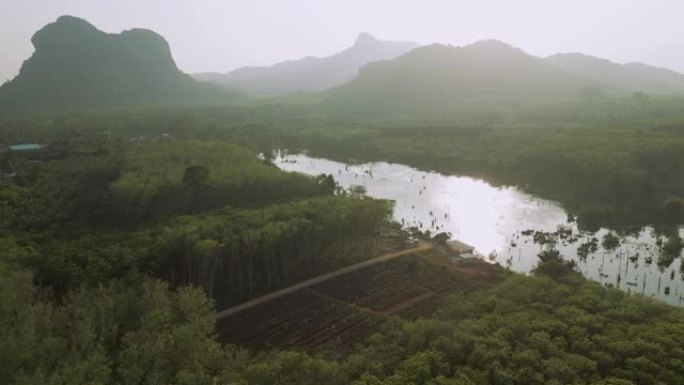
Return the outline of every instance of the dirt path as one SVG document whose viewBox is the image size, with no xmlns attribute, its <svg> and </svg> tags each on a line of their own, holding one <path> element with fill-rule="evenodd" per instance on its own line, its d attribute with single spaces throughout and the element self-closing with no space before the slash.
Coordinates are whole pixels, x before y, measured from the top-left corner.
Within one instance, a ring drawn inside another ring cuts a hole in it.
<svg viewBox="0 0 684 385">
<path fill-rule="evenodd" d="M 312 286 L 330 279 L 343 275 L 347 273 L 408 254 L 419 251 L 427 250 L 433 247 L 429 242 L 422 241 L 417 247 L 407 249 L 394 253 L 390 253 L 346 267 L 296 284 L 279 290 L 247 302 L 221 311 L 217 313 L 216 318 L 218 320 L 242 311 L 267 302 L 302 289 Z"/>
</svg>

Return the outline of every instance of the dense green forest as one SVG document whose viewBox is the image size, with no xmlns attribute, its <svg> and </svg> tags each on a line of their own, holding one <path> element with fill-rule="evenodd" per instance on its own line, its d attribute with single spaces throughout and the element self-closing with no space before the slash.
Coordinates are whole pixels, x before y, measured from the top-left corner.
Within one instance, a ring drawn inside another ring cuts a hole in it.
<svg viewBox="0 0 684 385">
<path fill-rule="evenodd" d="M 313 154 L 347 160 L 386 160 L 441 172 L 464 174 L 482 178 L 496 184 L 516 185 L 529 192 L 561 202 L 566 209 L 578 216 L 581 225 L 588 230 L 595 230 L 601 226 L 627 230 L 636 229 L 649 224 L 662 229 L 668 229 L 684 220 L 684 187 L 681 176 L 684 171 L 684 125 L 663 126 L 656 124 L 638 128 L 613 127 L 604 129 L 589 127 L 565 127 L 556 129 L 533 127 L 514 128 L 506 127 L 439 127 L 403 128 L 385 127 L 357 128 L 339 131 L 331 130 L 312 130 L 309 137 L 292 138 L 298 148 L 313 148 Z"/>
<path fill-rule="evenodd" d="M 553 107 L 521 109 L 515 114 L 490 112 L 482 116 L 474 116 L 450 123 L 440 121 L 438 117 L 420 123 L 388 120 L 362 124 L 349 122 L 331 121 L 328 126 L 294 122 L 291 130 L 282 129 L 276 133 L 285 147 L 307 149 L 311 154 L 353 162 L 383 160 L 441 172 L 471 175 L 496 184 L 515 185 L 545 198 L 559 201 L 569 211 L 578 217 L 582 227 L 591 231 L 603 226 L 630 231 L 649 224 L 666 231 L 671 231 L 673 226 L 684 222 L 684 127 L 682 99 L 672 98 L 651 99 L 645 102 L 631 98 L 617 98 Z"/>
<path fill-rule="evenodd" d="M 75 289 L 58 302 L 49 300 L 41 288 L 33 285 L 30 273 L 16 270 L 3 261 L 0 279 L 1 383 L 34 384 L 86 383 L 155 384 L 546 384 L 681 384 L 684 358 L 681 341 L 684 336 L 684 313 L 679 309 L 602 287 L 581 277 L 562 261 L 546 255 L 533 277 L 511 275 L 495 289 L 452 298 L 434 317 L 410 322 L 395 321 L 342 360 L 292 351 L 249 352 L 230 345 L 222 346 L 215 342 L 213 304 L 202 291 L 185 287 L 173 290 L 165 282 L 133 272 L 119 279 L 104 282 L 96 287 Z M 3 248 L 16 257 L 22 251 Z"/>
<path fill-rule="evenodd" d="M 57 143 L 34 156 L 47 158 L 38 164 L 10 151 L 2 154 L 4 164 L 16 173 L 16 182 L 1 187 L 0 194 L 1 225 L 4 238 L 26 251 L 12 261 L 30 270 L 41 287 L 49 287 L 59 298 L 83 284 L 95 286 L 109 279 L 120 278 L 132 271 L 148 272 L 165 279 L 175 287 L 187 284 L 199 286 L 225 306 L 372 255 L 377 244 L 374 233 L 396 225 L 389 223 L 392 207 L 390 202 L 375 200 L 340 191 L 330 175 L 313 178 L 281 171 L 246 148 L 229 142 L 158 140 L 128 143 L 94 136 L 75 143 Z M 88 140 L 94 145 L 86 151 Z"/>
<path fill-rule="evenodd" d="M 248 148 L 226 141 L 177 140 L 161 135 L 133 141 L 97 130 L 26 130 L 13 140 L 31 140 L 49 144 L 44 149 L 29 153 L 6 151 L 0 154 L 3 175 L 13 175 L 0 184 L 0 280 L 1 380 L 2 384 L 91 383 L 212 383 L 218 378 L 228 380 L 236 376 L 226 364 L 247 352 L 224 350 L 214 339 L 215 303 L 221 308 L 377 254 L 384 248 L 376 233 L 390 227 L 391 203 L 341 191 L 330 176 L 314 178 L 283 172 Z"/>
<path fill-rule="evenodd" d="M 261 161 L 251 152 L 243 147 L 228 143 L 190 142 L 155 142 L 126 145 L 121 141 L 103 142 L 86 151 L 87 143 L 59 143 L 45 152 L 57 152 L 57 158 L 41 164 L 22 163 L 19 155 L 10 152 L 4 158 L 9 168 L 18 172 L 17 179 L 22 182 L 3 190 L 11 201 L 12 210 L 3 216 L 3 220 L 16 228 L 63 226 L 62 222 L 81 221 L 99 225 L 117 225 L 132 223 L 184 213 L 193 213 L 230 204 L 245 205 L 255 202 L 265 203 L 332 193 L 335 187 L 300 175 L 283 173 L 276 168 Z"/>
<path fill-rule="evenodd" d="M 349 358 L 347 364 L 358 383 L 371 384 L 590 384 L 682 384 L 682 348 L 678 341 L 684 332 L 683 311 L 610 290 L 604 290 L 582 278 L 561 260 L 546 253 L 533 278 L 511 276 L 494 290 L 455 298 L 431 319 L 397 325 L 374 339 Z"/>
<path fill-rule="evenodd" d="M 602 109 L 577 107 L 576 115 L 551 109 L 530 111 L 516 120 L 463 122 L 455 125 L 338 120 L 305 106 L 262 104 L 239 108 L 191 108 L 95 112 L 44 119 L 3 121 L 1 129 L 9 143 L 36 142 L 47 146 L 33 153 L 2 152 L 1 171 L 15 175 L 0 187 L 0 275 L 1 383 L 242 384 L 679 384 L 682 380 L 684 317 L 682 310 L 590 283 L 552 254 L 545 254 L 533 278 L 511 274 L 494 289 L 456 296 L 431 318 L 412 321 L 396 320 L 346 356 L 287 351 L 250 351 L 215 341 L 214 312 L 290 284 L 380 254 L 384 246 L 378 232 L 398 226 L 390 221 L 393 204 L 340 190 L 331 176 L 307 177 L 280 171 L 268 160 L 274 149 L 308 150 L 317 155 L 346 160 L 391 160 L 427 169 L 475 175 L 497 183 L 516 184 L 529 191 L 558 200 L 578 216 L 583 227 L 607 226 L 626 230 L 650 223 L 667 232 L 682 221 L 683 118 L 672 100 L 650 101 L 648 105 L 629 99 Z M 642 104 L 645 112 L 638 118 L 620 114 Z"/>
<path fill-rule="evenodd" d="M 409 120 L 393 120 L 391 115 L 375 120 L 356 120 L 354 115 L 343 118 L 328 115 L 325 111 L 308 103 L 256 103 L 249 107 L 200 108 L 145 110 L 68 115 L 49 121 L 11 121 L 3 123 L 3 130 L 20 138 L 27 138 L 26 125 L 30 124 L 33 137 L 44 141 L 62 131 L 91 132 L 93 126 L 124 138 L 144 138 L 168 134 L 176 138 L 221 139 L 244 144 L 268 155 L 275 149 L 305 150 L 314 155 L 352 162 L 384 160 L 442 172 L 472 175 L 496 184 L 515 185 L 545 198 L 559 201 L 578 218 L 584 229 L 593 230 L 600 226 L 629 231 L 649 224 L 668 233 L 684 220 L 684 117 L 681 98 L 654 97 L 646 99 L 617 97 L 567 104 L 517 109 L 515 113 L 491 111 L 485 114 L 468 116 L 448 123 L 437 116 L 417 122 Z"/>
</svg>

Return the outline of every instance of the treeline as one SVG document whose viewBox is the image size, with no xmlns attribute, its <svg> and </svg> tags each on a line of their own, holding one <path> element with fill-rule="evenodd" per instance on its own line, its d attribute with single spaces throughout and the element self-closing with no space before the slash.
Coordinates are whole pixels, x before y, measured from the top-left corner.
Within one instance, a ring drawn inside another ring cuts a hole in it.
<svg viewBox="0 0 684 385">
<path fill-rule="evenodd" d="M 351 116 L 329 116 L 309 105 L 260 104 L 238 108 L 215 108 L 135 110 L 66 116 L 43 122 L 5 122 L 2 127 L 16 137 L 65 142 L 63 137 L 80 138 L 96 132 L 101 142 L 107 132 L 118 140 L 154 140 L 165 134 L 177 139 L 230 140 L 267 154 L 274 149 L 306 150 L 315 155 L 347 161 L 365 161 L 384 160 L 403 163 L 421 168 L 482 177 L 494 183 L 515 185 L 546 198 L 557 200 L 580 219 L 581 225 L 590 230 L 602 225 L 629 231 L 649 224 L 670 233 L 675 225 L 684 223 L 684 186 L 680 176 L 684 169 L 684 117 L 681 98 L 653 98 L 646 101 L 621 98 L 610 98 L 587 102 L 525 108 L 495 120 L 465 116 L 443 122 L 438 115 L 420 121 L 383 119 L 370 121 Z M 70 133 L 58 137 L 50 136 L 52 132 Z M 70 146 L 76 147 L 77 139 L 69 139 Z"/>
<path fill-rule="evenodd" d="M 496 127 L 480 126 L 414 126 L 412 130 L 405 127 L 343 127 L 311 129 L 288 138 L 288 147 L 310 150 L 310 154 L 346 161 L 390 161 L 445 173 L 465 174 L 485 179 L 492 183 L 514 185 L 545 198 L 559 201 L 578 219 L 582 228 L 593 231 L 601 227 L 630 231 L 649 225 L 670 234 L 678 224 L 684 223 L 684 180 L 680 177 L 684 172 L 684 120 L 668 122 L 643 122 L 626 126 L 589 127 L 579 126 L 534 127 L 529 125 Z"/>
<path fill-rule="evenodd" d="M 626 130 L 608 130 L 600 132 L 586 129 L 574 129 L 548 136 L 518 154 L 513 165 L 515 171 L 537 191 L 560 200 L 568 205 L 578 216 L 581 225 L 590 230 L 603 226 L 619 228 L 649 224 L 666 231 L 672 231 L 673 227 L 684 222 L 684 183 L 680 177 L 684 172 L 684 135 L 665 135 L 652 131 Z"/>
<path fill-rule="evenodd" d="M 211 301 L 199 290 L 186 287 L 171 292 L 168 284 L 139 274 L 131 274 L 120 280 L 103 282 L 97 287 L 85 287 L 73 290 L 60 301 L 48 301 L 42 289 L 33 285 L 30 273 L 15 270 L 0 261 L 0 376 L 0 384 L 46 385 L 69 384 L 210 384 L 222 377 L 229 384 L 234 375 L 230 362 L 234 360 L 230 350 L 222 348 L 214 339 L 214 310 Z"/>
<path fill-rule="evenodd" d="M 684 336 L 684 310 L 600 286 L 582 277 L 554 255 L 548 253 L 533 278 L 511 274 L 494 289 L 455 296 L 433 317 L 410 322 L 395 320 L 345 358 L 309 355 L 290 351 L 251 353 L 229 345 L 221 347 L 213 338 L 214 316 L 211 303 L 200 290 L 184 288 L 172 291 L 166 283 L 134 273 L 94 288 L 75 289 L 59 303 L 46 301 L 41 289 L 33 286 L 30 274 L 13 270 L 6 264 L 0 264 L 0 353 L 0 384 L 246 384 L 253 385 L 322 384 L 415 384 L 438 385 L 473 384 L 539 385 L 554 384 L 626 385 L 631 384 L 683 384 L 684 358 L 681 341 Z"/>
<path fill-rule="evenodd" d="M 81 216 L 95 216 L 91 223 L 136 220 L 179 212 L 190 213 L 219 206 L 224 202 L 248 201 L 258 194 L 276 194 L 310 196 L 318 189 L 293 177 L 284 182 L 268 176 L 268 165 L 255 161 L 253 173 L 264 177 L 230 179 L 242 185 L 215 183 L 221 171 L 206 169 L 210 183 L 189 183 L 184 174 L 189 157 L 171 159 L 170 150 L 187 153 L 199 148 L 209 153 L 220 152 L 219 142 L 240 142 L 267 155 L 275 148 L 307 150 L 314 155 L 348 161 L 388 160 L 423 168 L 484 178 L 492 183 L 516 185 L 529 192 L 561 202 L 586 231 L 606 227 L 630 233 L 650 224 L 667 235 L 673 235 L 676 226 L 684 222 L 684 181 L 680 176 L 684 170 L 684 124 L 679 99 L 655 99 L 640 104 L 632 100 L 604 100 L 600 102 L 541 108 L 516 115 L 509 123 L 490 124 L 485 121 L 441 123 L 419 122 L 352 122 L 341 119 L 333 121 L 316 112 L 300 106 L 268 105 L 221 109 L 139 110 L 64 117 L 47 122 L 32 122 L 25 131 L 19 130 L 20 122 L 6 123 L 11 134 L 26 138 L 47 138 L 53 128 L 65 137 L 52 136 L 49 140 L 67 144 L 73 153 L 80 154 L 102 148 L 110 153 L 89 154 L 75 166 L 89 168 L 104 164 L 90 173 L 110 182 L 101 184 L 64 183 L 64 191 L 82 198 L 66 200 L 80 203 L 73 208 Z M 19 221 L 32 216 L 44 217 L 46 226 L 56 222 L 48 216 L 56 205 L 43 202 L 58 190 L 48 185 L 32 200 L 27 198 L 28 215 L 20 215 Z M 147 153 L 151 173 L 145 179 L 134 176 L 141 166 L 134 152 L 117 156 L 115 143 Z M 173 142 L 186 143 L 181 138 L 202 138 L 198 142 L 184 144 L 174 149 L 172 145 L 154 144 L 168 133 Z M 68 171 L 73 165 L 62 165 L 57 183 L 70 178 Z M 115 207 L 109 184 L 119 188 Z M 84 186 L 83 192 L 73 191 L 75 186 Z M 106 133 L 111 133 L 111 139 L 105 146 Z M 174 169 L 167 176 L 159 170 Z M 221 168 L 237 170 L 224 163 Z M 145 143 L 136 147 L 129 143 Z"/>
<path fill-rule="evenodd" d="M 70 143 L 64 157 L 37 164 L 18 159 L 12 167 L 18 172 L 17 183 L 0 188 L 0 211 L 4 225 L 15 229 L 36 230 L 62 226 L 66 223 L 114 226 L 125 226 L 175 215 L 195 213 L 227 205 L 260 205 L 298 198 L 332 194 L 336 186 L 327 179 L 314 179 L 299 174 L 282 172 L 267 161 L 261 160 L 250 150 L 229 142 L 172 141 L 126 144 L 120 141 L 103 144 L 92 138 L 92 142 Z M 17 155 L 8 153 L 1 156 L 6 160 Z"/>
<path fill-rule="evenodd" d="M 378 232 L 391 226 L 392 205 L 388 202 L 340 192 L 332 176 L 311 177 L 282 171 L 247 148 L 227 141 L 184 141 L 163 137 L 125 142 L 100 138 L 96 135 L 79 139 L 70 138 L 65 157 L 31 164 L 19 158 L 17 167 L 26 177 L 14 183 L 0 187 L 0 225 L 5 236 L 27 252 L 12 261 L 32 273 L 39 287 L 51 289 L 55 298 L 61 298 L 82 285 L 93 287 L 136 271 L 151 274 L 166 281 L 174 288 L 188 285 L 202 287 L 222 308 L 301 280 L 372 256 L 376 249 Z"/>
<path fill-rule="evenodd" d="M 189 214 L 227 205 L 261 205 L 272 202 L 334 193 L 335 185 L 294 173 L 285 173 L 266 161 L 259 160 L 249 149 L 227 142 L 170 141 L 162 143 L 154 143 L 135 146 L 126 153 L 120 178 L 111 184 L 110 189 L 112 197 L 110 218 L 115 221 L 140 221 L 145 219 L 167 217 L 179 214 Z"/>
<path fill-rule="evenodd" d="M 133 271 L 148 273 L 169 283 L 174 287 L 188 285 L 199 287 L 216 300 L 221 309 L 313 276 L 371 257 L 379 246 L 377 235 L 378 231 L 391 226 L 392 205 L 385 201 L 327 196 L 250 209 L 224 208 L 194 216 L 183 216 L 138 230 L 120 231 L 83 232 L 69 237 L 39 237 L 29 240 L 32 249 L 16 262 L 34 273 L 36 282 L 42 287 L 50 287 L 59 298 L 82 285 L 95 287 L 102 282 L 123 277 Z"/>
<path fill-rule="evenodd" d="M 254 152 L 282 146 L 309 149 L 318 155 L 359 160 L 389 160 L 437 170 L 483 176 L 495 182 L 515 184 L 566 204 L 585 227 L 607 225 L 625 229 L 651 223 L 667 230 L 681 222 L 683 123 L 668 109 L 663 121 L 648 122 L 629 117 L 624 127 L 601 117 L 601 125 L 530 125 L 455 127 L 416 125 L 369 125 L 346 121 L 326 121 L 308 111 L 279 106 L 258 106 L 242 109 L 116 112 L 55 119 L 26 126 L 26 122 L 5 123 L 8 141 L 45 143 L 58 150 L 39 162 L 4 156 L 0 164 L 18 171 L 19 176 L 0 190 L 0 384 L 431 384 L 682 384 L 684 323 L 683 310 L 595 285 L 571 271 L 571 267 L 547 254 L 534 277 L 509 276 L 497 289 L 455 297 L 431 319 L 408 322 L 396 320 L 345 358 L 276 351 L 253 353 L 215 343 L 213 296 L 221 308 L 374 254 L 375 232 L 388 226 L 391 204 L 356 196 L 333 196 L 336 187 L 331 177 L 311 178 L 282 173 Z"/>
<path fill-rule="evenodd" d="M 29 157 L 2 157 L 21 177 L 0 187 L 0 384 L 244 384 L 263 377 L 259 360 L 233 347 L 222 347 L 214 338 L 215 299 L 222 308 L 327 271 L 373 256 L 382 245 L 376 234 L 391 225 L 392 203 L 340 192 L 330 175 L 314 178 L 283 172 L 245 148 L 228 142 L 190 142 L 157 138 L 131 143 L 96 135 L 65 139 L 60 156 L 34 163 Z M 305 354 L 277 354 L 281 363 L 310 359 Z"/>
<path fill-rule="evenodd" d="M 683 384 L 684 354 L 680 342 L 684 334 L 684 313 L 682 309 L 656 303 L 648 299 L 631 296 L 613 289 L 606 290 L 582 277 L 556 257 L 547 255 L 539 266 L 535 277 L 512 276 L 491 291 L 474 293 L 454 298 L 431 319 L 396 325 L 373 339 L 346 360 L 341 367 L 349 369 L 354 384 L 502 384 L 519 385 L 552 384 Z"/>
<path fill-rule="evenodd" d="M 373 255 L 373 247 L 362 250 L 352 247 L 355 243 L 364 243 L 371 247 L 374 234 L 391 223 L 392 206 L 388 202 L 366 199 L 350 199 L 342 197 L 328 197 L 300 201 L 253 210 L 224 209 L 204 215 L 178 218 L 166 225 L 160 234 L 153 230 L 149 244 L 155 245 L 145 262 L 146 268 L 174 285 L 188 284 L 201 287 L 218 300 L 220 305 L 234 304 L 287 285 L 358 261 Z"/>
</svg>

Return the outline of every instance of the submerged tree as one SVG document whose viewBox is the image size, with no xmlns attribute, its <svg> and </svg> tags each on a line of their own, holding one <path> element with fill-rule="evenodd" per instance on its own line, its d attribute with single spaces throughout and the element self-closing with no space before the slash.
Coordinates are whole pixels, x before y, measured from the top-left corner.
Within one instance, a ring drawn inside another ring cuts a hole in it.
<svg viewBox="0 0 684 385">
<path fill-rule="evenodd" d="M 603 248 L 607 250 L 613 250 L 617 248 L 620 244 L 620 238 L 615 234 L 611 232 L 609 232 L 604 235 L 602 243 Z"/>
<path fill-rule="evenodd" d="M 570 273 L 575 273 L 576 261 L 565 261 L 558 250 L 554 248 L 549 248 L 538 254 L 539 262 L 533 272 L 536 274 L 546 275 L 554 279 L 557 279 Z"/>
</svg>

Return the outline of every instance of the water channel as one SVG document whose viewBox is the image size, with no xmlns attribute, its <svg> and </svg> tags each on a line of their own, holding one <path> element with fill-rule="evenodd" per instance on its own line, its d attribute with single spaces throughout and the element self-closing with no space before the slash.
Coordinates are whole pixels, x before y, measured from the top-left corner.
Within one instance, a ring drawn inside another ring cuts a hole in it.
<svg viewBox="0 0 684 385">
<path fill-rule="evenodd" d="M 656 244 L 657 237 L 650 228 L 644 228 L 638 235 L 621 238 L 620 246 L 613 250 L 604 250 L 601 244 L 602 237 L 609 231 L 604 229 L 594 234 L 580 233 L 559 204 L 525 193 L 514 187 L 494 187 L 483 181 L 468 177 L 444 175 L 436 172 L 421 171 L 405 165 L 382 162 L 352 165 L 300 154 L 279 153 L 273 162 L 282 169 L 312 175 L 331 174 L 342 188 L 346 189 L 354 185 L 365 186 L 368 196 L 395 201 L 394 218 L 406 227 L 414 226 L 432 233 L 447 232 L 456 240 L 472 245 L 485 260 L 505 266 L 516 272 L 529 273 L 538 261 L 537 255 L 545 246 L 534 242 L 529 230 L 550 233 L 562 228 L 573 233 L 566 237 L 554 237 L 555 246 L 565 258 L 575 260 L 581 273 L 603 285 L 617 287 L 625 291 L 640 293 L 674 305 L 684 306 L 684 277 L 680 271 L 681 258 L 676 259 L 669 267 L 659 268 L 657 262 L 661 251 Z M 578 258 L 577 247 L 593 238 L 598 238 L 598 249 L 583 258 Z M 680 234 L 684 235 L 684 229 L 680 229 Z"/>
</svg>

